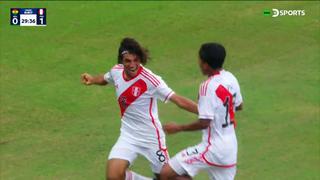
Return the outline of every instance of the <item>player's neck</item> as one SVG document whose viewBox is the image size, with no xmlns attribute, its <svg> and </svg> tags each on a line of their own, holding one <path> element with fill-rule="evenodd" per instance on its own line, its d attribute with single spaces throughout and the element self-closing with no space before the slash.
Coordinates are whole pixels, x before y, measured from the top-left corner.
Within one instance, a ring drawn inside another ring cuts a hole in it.
<svg viewBox="0 0 320 180">
<path fill-rule="evenodd" d="M 223 68 L 220 68 L 216 69 L 211 69 L 208 74 L 208 78 L 209 77 L 219 74 L 220 72 Z"/>
<path fill-rule="evenodd" d="M 125 72 L 124 75 L 125 80 L 130 80 L 136 76 L 137 72 L 133 74 L 132 74 Z"/>
<path fill-rule="evenodd" d="M 124 78 L 126 81 L 130 80 L 134 78 L 138 75 L 141 70 L 141 65 L 135 73 L 129 73 L 125 71 L 124 70 L 123 76 L 124 74 Z"/>
</svg>

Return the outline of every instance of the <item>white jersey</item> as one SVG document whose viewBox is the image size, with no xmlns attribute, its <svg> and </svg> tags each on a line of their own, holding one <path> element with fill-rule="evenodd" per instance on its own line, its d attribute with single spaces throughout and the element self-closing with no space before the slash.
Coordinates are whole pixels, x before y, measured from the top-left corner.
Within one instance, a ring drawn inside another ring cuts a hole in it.
<svg viewBox="0 0 320 180">
<path fill-rule="evenodd" d="M 165 135 L 158 117 L 157 98 L 166 103 L 174 93 L 159 76 L 155 75 L 151 71 L 141 65 L 136 76 L 129 80 L 124 80 L 124 68 L 122 64 L 119 64 L 114 66 L 111 70 L 104 75 L 104 79 L 110 84 L 114 85 L 116 89 L 116 94 L 120 108 L 121 116 L 121 134 L 120 136 L 130 143 L 136 145 L 147 147 L 151 144 L 155 144 L 159 145 L 159 149 L 166 149 L 165 140 Z"/>
<path fill-rule="evenodd" d="M 231 167 L 235 165 L 237 160 L 237 141 L 235 131 L 236 122 L 235 119 L 235 107 L 239 106 L 242 102 L 242 98 L 239 85 L 237 80 L 229 71 L 222 70 L 209 78 L 200 85 L 198 106 L 199 112 L 199 119 L 204 119 L 211 120 L 209 128 L 203 130 L 202 144 L 206 147 L 202 157 L 208 164 L 226 167 Z"/>
</svg>

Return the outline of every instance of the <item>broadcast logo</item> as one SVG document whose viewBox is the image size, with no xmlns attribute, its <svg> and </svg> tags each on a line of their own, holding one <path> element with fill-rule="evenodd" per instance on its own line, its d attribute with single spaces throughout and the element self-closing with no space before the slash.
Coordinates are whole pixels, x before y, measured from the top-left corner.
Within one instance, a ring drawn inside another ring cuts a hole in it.
<svg viewBox="0 0 320 180">
<path fill-rule="evenodd" d="M 264 16 L 278 17 L 281 16 L 304 16 L 306 15 L 305 10 L 293 10 L 281 9 L 277 9 L 273 8 L 272 10 L 266 9 L 263 11 Z"/>
</svg>

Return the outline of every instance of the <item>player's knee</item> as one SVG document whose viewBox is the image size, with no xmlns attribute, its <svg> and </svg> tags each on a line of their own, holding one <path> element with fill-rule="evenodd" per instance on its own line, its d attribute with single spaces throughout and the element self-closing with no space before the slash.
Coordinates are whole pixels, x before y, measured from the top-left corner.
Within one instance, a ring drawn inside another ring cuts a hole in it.
<svg viewBox="0 0 320 180">
<path fill-rule="evenodd" d="M 125 172 L 120 171 L 116 171 L 110 172 L 110 170 L 107 174 L 107 180 L 120 180 L 125 179 Z"/>
<path fill-rule="evenodd" d="M 123 166 L 115 161 L 109 161 L 107 164 L 106 179 L 109 180 L 121 180 L 125 179 L 126 172 L 126 168 L 127 167 Z"/>
<path fill-rule="evenodd" d="M 172 170 L 170 166 L 168 165 L 170 164 L 165 164 L 162 168 L 160 174 L 160 180 L 169 180 L 172 174 L 171 170 L 172 172 Z"/>
</svg>

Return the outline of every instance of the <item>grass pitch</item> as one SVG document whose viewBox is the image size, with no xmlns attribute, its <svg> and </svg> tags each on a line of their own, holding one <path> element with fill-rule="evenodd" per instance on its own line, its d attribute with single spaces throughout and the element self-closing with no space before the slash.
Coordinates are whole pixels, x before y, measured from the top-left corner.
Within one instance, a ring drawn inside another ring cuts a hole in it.
<svg viewBox="0 0 320 180">
<path fill-rule="evenodd" d="M 123 37 L 130 36 L 135 38 L 150 49 L 153 60 L 146 66 L 162 77 L 177 93 L 196 100 L 199 83 L 205 79 L 200 73 L 197 64 L 197 52 L 202 43 L 210 41 L 220 42 L 226 46 L 227 54 L 225 69 L 234 73 L 239 80 L 244 98 L 244 111 L 236 115 L 238 122 L 237 134 L 239 147 L 237 179 L 267 179 L 319 179 L 320 159 L 319 128 L 319 107 L 320 97 L 319 78 L 320 2 L 103 2 L 70 2 L 55 1 L 45 2 L 1 2 L 0 11 L 0 58 L 1 92 L 0 147 L 1 179 L 103 179 L 106 156 L 118 137 L 120 124 L 118 105 L 112 87 L 86 87 L 80 84 L 80 74 L 84 72 L 95 74 L 107 72 L 116 62 L 118 44 Z M 47 7 L 47 27 L 14 27 L 9 24 L 10 10 L 14 7 Z M 162 122 L 175 121 L 182 123 L 193 121 L 197 117 L 179 109 L 172 104 L 159 104 L 160 118 Z M 196 133 L 184 133 L 167 137 L 169 151 L 172 156 L 187 146 L 200 142 L 201 132 Z M 284 17 L 272 18 L 263 15 L 264 10 L 273 8 L 284 9 L 304 9 L 307 15 L 299 17 Z M 146 160 L 140 157 L 133 166 L 134 170 L 145 175 L 151 175 L 151 171 Z M 207 179 L 206 173 L 202 173 L 194 179 L 199 180 Z"/>
</svg>

